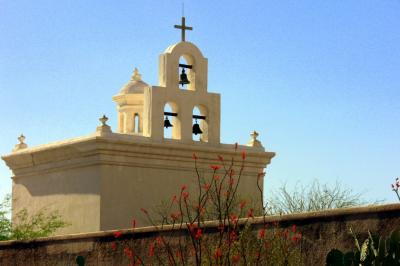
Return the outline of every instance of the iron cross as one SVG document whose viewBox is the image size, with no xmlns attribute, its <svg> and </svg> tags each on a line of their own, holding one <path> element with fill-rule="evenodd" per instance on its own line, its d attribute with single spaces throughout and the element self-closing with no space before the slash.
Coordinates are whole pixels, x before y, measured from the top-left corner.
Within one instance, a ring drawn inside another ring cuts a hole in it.
<svg viewBox="0 0 400 266">
<path fill-rule="evenodd" d="M 191 27 L 187 27 L 185 23 L 185 17 L 182 17 L 182 22 L 181 20 L 182 25 L 174 25 L 174 28 L 181 29 L 181 37 L 183 42 L 185 42 L 185 30 L 193 30 L 193 28 Z"/>
</svg>

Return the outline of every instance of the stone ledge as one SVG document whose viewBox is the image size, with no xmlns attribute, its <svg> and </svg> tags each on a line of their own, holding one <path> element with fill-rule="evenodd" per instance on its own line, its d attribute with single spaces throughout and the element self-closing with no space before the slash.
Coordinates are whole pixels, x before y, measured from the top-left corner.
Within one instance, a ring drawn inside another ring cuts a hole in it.
<svg viewBox="0 0 400 266">
<path fill-rule="evenodd" d="M 266 223 L 279 222 L 288 223 L 296 221 L 298 222 L 302 221 L 306 222 L 312 220 L 320 220 L 319 223 L 330 220 L 335 220 L 339 217 L 344 216 L 348 219 L 352 216 L 366 215 L 371 216 L 375 216 L 381 213 L 393 213 L 400 218 L 400 203 L 392 203 L 394 204 L 376 205 L 371 205 L 359 207 L 345 208 L 303 213 L 290 214 L 286 215 L 268 216 L 264 219 Z M 51 242 L 55 245 L 57 242 L 74 241 L 88 241 L 101 238 L 114 238 L 114 233 L 118 231 L 122 232 L 125 235 L 134 234 L 145 235 L 149 233 L 164 231 L 172 231 L 187 230 L 185 229 L 173 228 L 173 225 L 167 225 L 162 228 L 151 226 L 132 229 L 113 230 L 94 232 L 54 236 L 52 237 L 41 238 L 30 240 L 22 240 L 0 241 L 0 248 L 4 248 L 8 246 L 20 245 L 31 245 L 37 243 Z M 253 219 L 239 219 L 239 223 L 243 224 L 249 221 L 254 225 L 263 224 L 264 221 L 263 217 L 256 217 Z M 211 228 L 218 227 L 218 221 L 209 221 L 204 223 L 204 227 Z"/>
</svg>

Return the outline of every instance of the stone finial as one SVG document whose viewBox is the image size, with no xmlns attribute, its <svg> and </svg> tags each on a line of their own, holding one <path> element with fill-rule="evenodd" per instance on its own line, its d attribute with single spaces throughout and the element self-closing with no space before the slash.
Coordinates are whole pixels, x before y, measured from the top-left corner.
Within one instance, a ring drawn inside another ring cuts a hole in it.
<svg viewBox="0 0 400 266">
<path fill-rule="evenodd" d="M 21 142 L 16 145 L 15 146 L 13 150 L 14 151 L 16 151 L 27 148 L 28 147 L 26 143 L 24 143 L 24 142 L 26 138 L 22 133 L 18 138 L 18 141 Z"/>
<path fill-rule="evenodd" d="M 108 121 L 108 117 L 104 114 L 103 115 L 99 120 L 101 123 L 101 125 L 96 128 L 96 132 L 101 136 L 110 133 L 112 133 L 111 127 L 105 123 Z"/>
<path fill-rule="evenodd" d="M 251 134 L 250 133 L 251 138 L 247 144 L 247 146 L 256 147 L 258 147 L 263 148 L 263 147 L 261 143 L 257 138 L 259 135 L 259 133 L 254 130 Z"/>
<path fill-rule="evenodd" d="M 100 118 L 99 119 L 99 120 L 102 124 L 102 126 L 106 126 L 107 125 L 106 122 L 108 121 L 108 117 L 103 114 L 104 115 Z"/>
<path fill-rule="evenodd" d="M 138 70 L 139 69 L 135 68 L 131 78 L 131 80 L 138 81 L 142 81 L 141 76 L 141 75 Z"/>
</svg>

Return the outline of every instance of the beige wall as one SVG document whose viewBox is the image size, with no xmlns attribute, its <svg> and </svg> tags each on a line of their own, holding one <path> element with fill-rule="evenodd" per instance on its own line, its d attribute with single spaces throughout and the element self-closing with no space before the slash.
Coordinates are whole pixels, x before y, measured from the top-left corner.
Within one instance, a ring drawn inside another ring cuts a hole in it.
<svg viewBox="0 0 400 266">
<path fill-rule="evenodd" d="M 91 232 L 100 230 L 100 169 L 95 166 L 84 167 L 44 173 L 37 175 L 22 177 L 15 176 L 13 179 L 13 187 L 12 191 L 13 195 L 13 219 L 20 209 L 26 208 L 31 214 L 36 213 L 45 208 L 49 211 L 56 210 L 63 214 L 63 219 L 71 225 L 59 231 L 59 233 L 84 232 Z"/>
<path fill-rule="evenodd" d="M 192 155 L 194 151 L 199 158 L 199 171 L 211 179 L 210 164 L 218 164 L 217 154 L 222 155 L 226 160 L 233 156 L 240 162 L 240 152 L 234 153 L 234 145 L 223 144 L 212 146 L 203 143 L 183 144 L 178 141 L 168 140 L 161 142 L 150 142 L 146 137 L 112 133 L 100 136 L 95 135 L 22 150 L 3 157 L 14 174 L 13 194 L 15 211 L 26 208 L 32 213 L 44 207 L 57 210 L 73 225 L 66 228 L 59 233 L 75 233 L 110 229 L 130 226 L 133 217 L 138 218 L 138 225 L 150 225 L 140 217 L 143 217 L 140 208 L 152 209 L 163 201 L 169 201 L 174 194 L 178 194 L 182 184 L 188 185 L 191 190 L 196 188 L 190 184 L 196 181 Z M 264 169 L 274 155 L 259 148 L 239 146 L 239 150 L 245 150 L 247 154 L 245 171 L 241 183 L 240 193 L 247 196 L 256 194 L 256 183 L 257 174 Z"/>
</svg>

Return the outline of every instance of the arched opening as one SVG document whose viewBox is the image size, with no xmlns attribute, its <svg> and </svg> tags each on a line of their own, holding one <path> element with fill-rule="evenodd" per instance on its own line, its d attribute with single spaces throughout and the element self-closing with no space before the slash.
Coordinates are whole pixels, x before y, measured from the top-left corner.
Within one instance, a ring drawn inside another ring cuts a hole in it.
<svg viewBox="0 0 400 266">
<path fill-rule="evenodd" d="M 193 108 L 192 125 L 193 132 L 192 133 L 192 138 L 194 141 L 207 142 L 208 142 L 208 111 L 206 107 L 202 105 L 198 105 Z"/>
<path fill-rule="evenodd" d="M 178 77 L 179 83 L 179 87 L 182 89 L 195 90 L 195 76 L 194 65 L 194 61 L 192 57 L 188 55 L 183 55 L 179 58 Z"/>
<path fill-rule="evenodd" d="M 176 104 L 171 102 L 169 102 L 165 104 L 164 109 L 164 139 L 181 139 L 181 125 L 179 117 L 178 108 Z"/>
<path fill-rule="evenodd" d="M 138 134 L 139 134 L 140 119 L 138 113 L 135 113 L 134 116 L 134 128 L 133 133 Z"/>
</svg>

